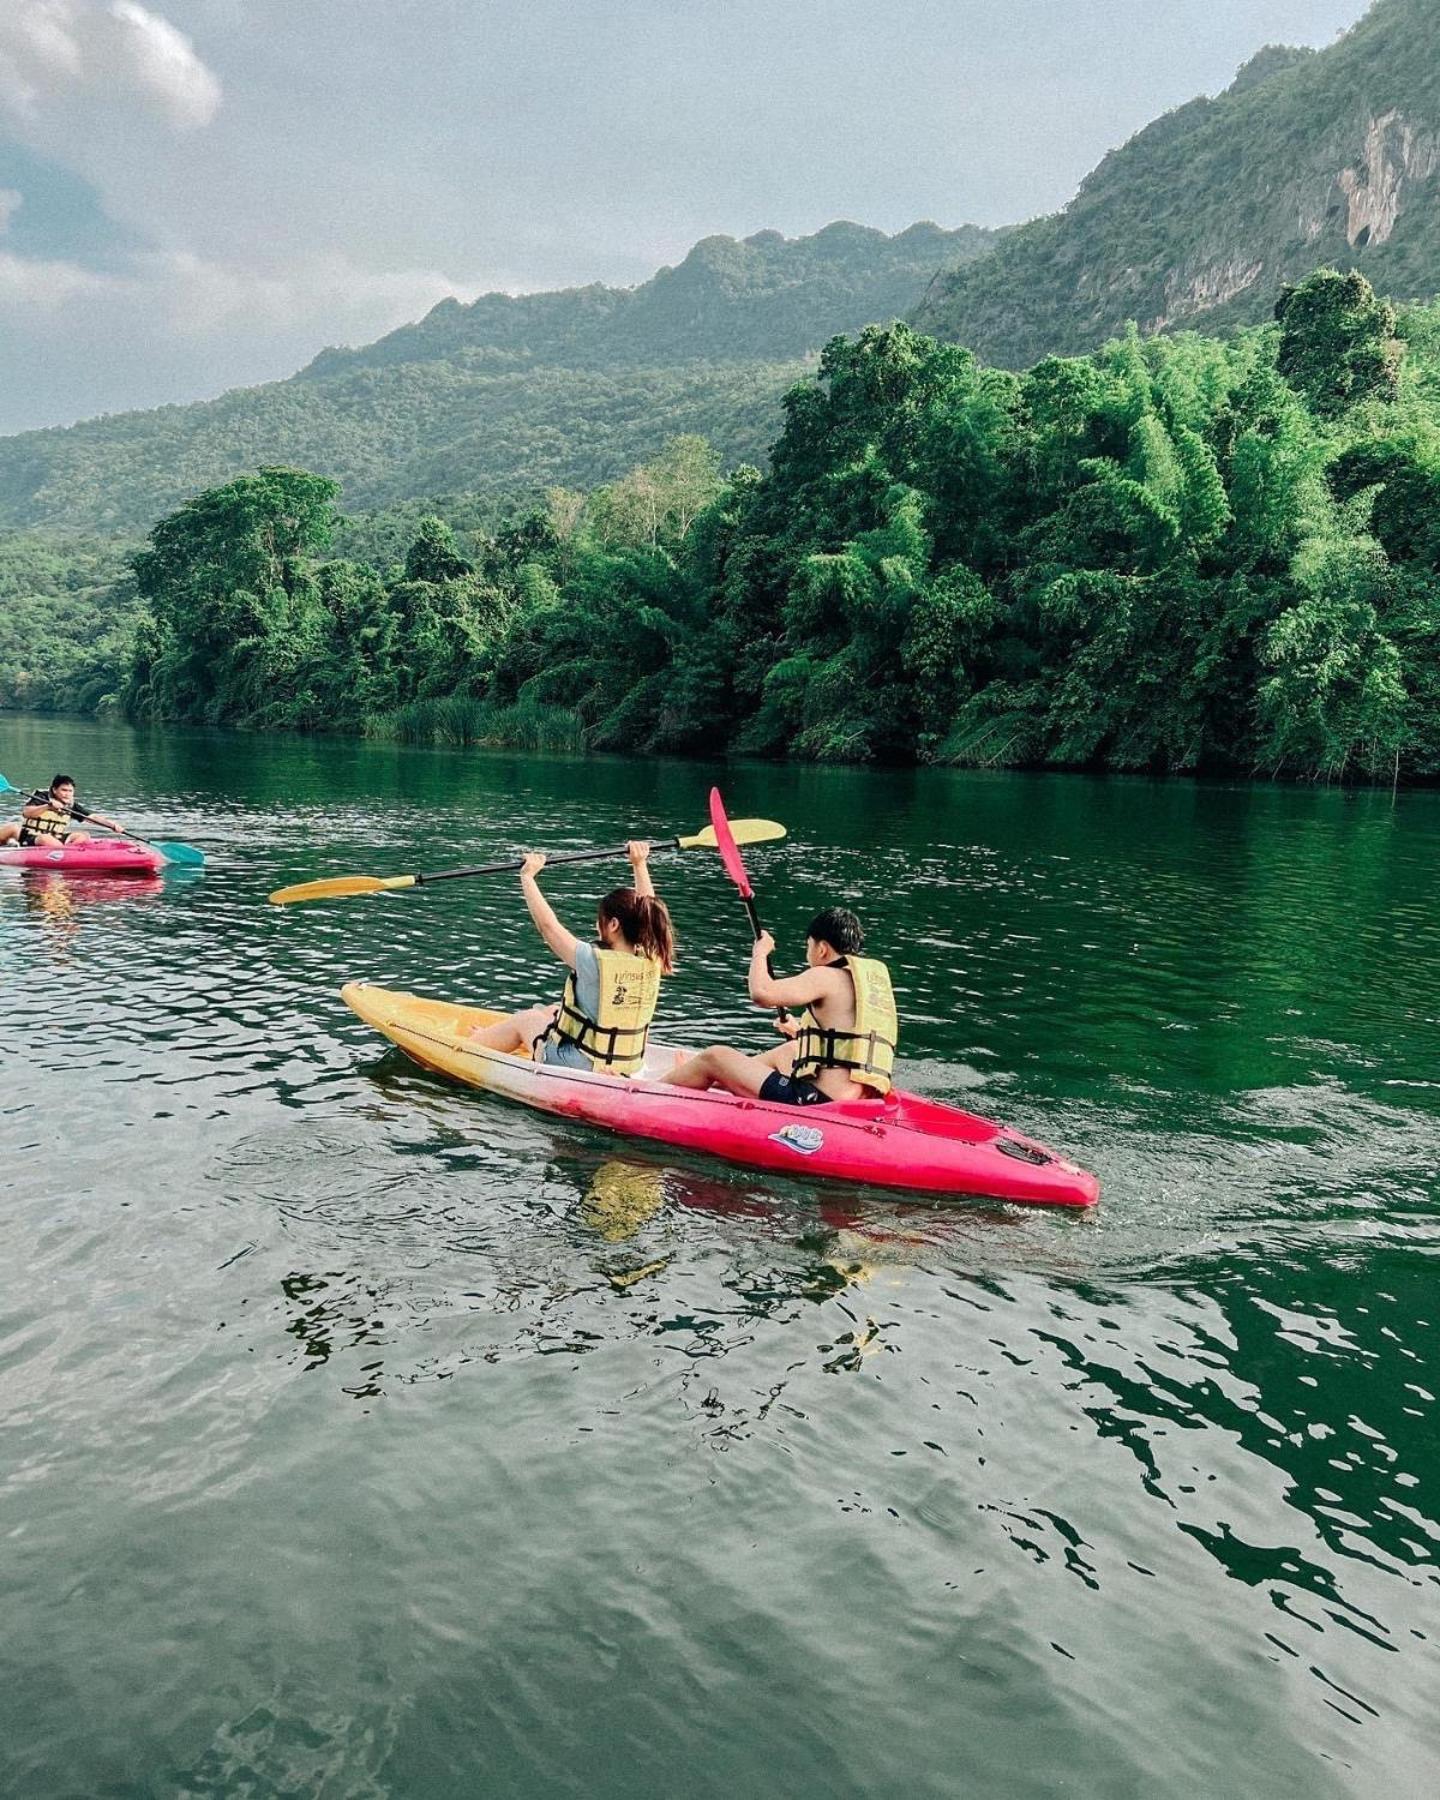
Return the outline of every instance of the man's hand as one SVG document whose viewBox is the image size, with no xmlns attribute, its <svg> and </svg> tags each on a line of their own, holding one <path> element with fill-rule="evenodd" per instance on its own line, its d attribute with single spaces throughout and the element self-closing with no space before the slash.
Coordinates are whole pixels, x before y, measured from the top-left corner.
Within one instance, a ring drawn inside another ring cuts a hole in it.
<svg viewBox="0 0 1440 1800">
<path fill-rule="evenodd" d="M 527 854 L 523 860 L 520 873 L 522 881 L 535 878 L 545 865 L 547 860 L 545 853 L 532 853 Z"/>
</svg>

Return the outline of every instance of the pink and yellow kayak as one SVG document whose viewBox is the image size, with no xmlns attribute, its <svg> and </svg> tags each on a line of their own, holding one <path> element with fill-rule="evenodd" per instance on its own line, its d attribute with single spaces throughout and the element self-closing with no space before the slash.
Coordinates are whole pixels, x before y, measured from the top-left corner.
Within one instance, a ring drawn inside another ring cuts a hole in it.
<svg viewBox="0 0 1440 1800">
<path fill-rule="evenodd" d="M 159 851 L 122 839 L 105 839 L 51 848 L 10 846 L 0 848 L 0 867 L 47 869 L 62 873 L 153 874 L 165 866 L 166 859 Z"/>
<path fill-rule="evenodd" d="M 503 1053 L 475 1043 L 469 1033 L 503 1014 L 351 982 L 341 996 L 357 1015 L 425 1067 L 457 1081 L 562 1117 L 708 1154 L 749 1167 L 924 1193 L 986 1197 L 1034 1205 L 1083 1208 L 1097 1203 L 1098 1178 L 1042 1144 L 962 1109 L 897 1090 L 885 1099 L 799 1109 L 713 1090 L 700 1092 L 669 1087 L 655 1079 L 690 1052 L 652 1042 L 643 1071 L 629 1078 L 536 1063 L 526 1054 Z"/>
</svg>

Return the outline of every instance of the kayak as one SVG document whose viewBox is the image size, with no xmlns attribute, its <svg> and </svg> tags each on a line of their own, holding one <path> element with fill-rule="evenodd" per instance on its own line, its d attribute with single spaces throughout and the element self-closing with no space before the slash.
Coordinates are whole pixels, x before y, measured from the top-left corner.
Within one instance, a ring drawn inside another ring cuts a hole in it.
<svg viewBox="0 0 1440 1800">
<path fill-rule="evenodd" d="M 9 846 L 0 849 L 0 867 L 36 868 L 58 871 L 62 873 L 153 874 L 165 866 L 166 859 L 160 852 L 127 840 L 94 840 L 75 845 L 64 845 L 53 848 Z"/>
<path fill-rule="evenodd" d="M 881 1099 L 800 1108 L 714 1091 L 682 1090 L 656 1080 L 690 1052 L 651 1041 L 641 1073 L 623 1077 L 535 1062 L 527 1052 L 505 1053 L 475 1043 L 469 1033 L 506 1015 L 353 982 L 340 995 L 356 1014 L 428 1069 L 480 1089 L 565 1118 L 711 1155 L 745 1166 L 923 1193 L 986 1197 L 1028 1204 L 1080 1208 L 1093 1206 L 1100 1196 L 1098 1178 L 1044 1145 L 960 1108 L 896 1090 Z"/>
</svg>

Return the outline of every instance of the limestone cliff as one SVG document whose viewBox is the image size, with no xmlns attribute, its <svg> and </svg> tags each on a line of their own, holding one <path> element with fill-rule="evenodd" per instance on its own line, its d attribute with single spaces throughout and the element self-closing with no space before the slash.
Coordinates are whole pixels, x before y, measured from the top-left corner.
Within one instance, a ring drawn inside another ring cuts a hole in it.
<svg viewBox="0 0 1440 1800">
<path fill-rule="evenodd" d="M 1378 288 L 1404 299 L 1440 293 L 1440 0 L 1377 0 L 1364 20 L 1322 53 L 1271 47 L 1252 60 L 1223 95 L 1191 102 L 1146 129 L 1099 165 L 1064 212 L 1009 233 L 984 263 L 936 276 L 915 318 L 923 328 L 971 345 L 986 359 L 1019 368 L 1048 353 L 1086 351 L 1133 320 L 1145 331 L 1219 327 L 1268 317 L 1281 287 L 1323 264 L 1362 268 Z"/>
</svg>

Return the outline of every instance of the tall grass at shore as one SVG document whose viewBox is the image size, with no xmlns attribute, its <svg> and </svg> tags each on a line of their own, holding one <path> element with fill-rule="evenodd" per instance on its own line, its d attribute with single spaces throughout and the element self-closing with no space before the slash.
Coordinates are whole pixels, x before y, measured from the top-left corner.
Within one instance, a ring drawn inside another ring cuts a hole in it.
<svg viewBox="0 0 1440 1800">
<path fill-rule="evenodd" d="M 491 704 L 472 696 L 453 695 L 414 700 L 398 708 L 372 715 L 366 722 L 365 734 L 368 738 L 425 746 L 514 748 L 528 751 L 581 753 L 586 749 L 583 728 L 575 714 L 566 708 L 523 701 L 508 706 Z"/>
</svg>

